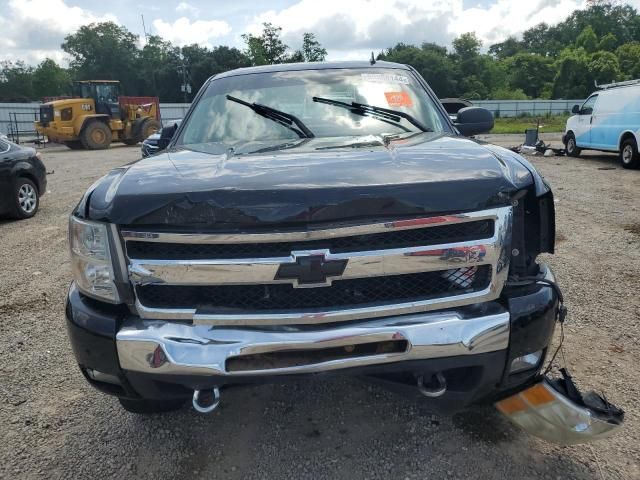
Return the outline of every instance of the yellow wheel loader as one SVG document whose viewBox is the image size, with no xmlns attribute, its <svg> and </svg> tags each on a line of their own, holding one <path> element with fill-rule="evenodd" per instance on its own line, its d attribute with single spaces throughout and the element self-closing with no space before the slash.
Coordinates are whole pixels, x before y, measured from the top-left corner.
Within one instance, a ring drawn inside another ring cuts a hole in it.
<svg viewBox="0 0 640 480">
<path fill-rule="evenodd" d="M 40 108 L 40 120 L 34 124 L 38 132 L 48 137 L 49 141 L 63 143 L 72 149 L 87 149 L 94 150 L 108 148 L 111 143 L 118 141 L 130 145 L 134 145 L 161 129 L 159 102 L 158 97 L 128 97 L 119 95 L 120 82 L 111 80 L 74 81 L 73 90 L 73 97 L 53 100 L 42 104 Z"/>
</svg>

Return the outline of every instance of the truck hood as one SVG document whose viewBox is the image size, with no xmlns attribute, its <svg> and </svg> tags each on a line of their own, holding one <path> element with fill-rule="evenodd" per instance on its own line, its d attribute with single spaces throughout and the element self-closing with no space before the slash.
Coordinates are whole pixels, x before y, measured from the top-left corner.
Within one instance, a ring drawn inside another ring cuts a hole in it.
<svg viewBox="0 0 640 480">
<path fill-rule="evenodd" d="M 376 136 L 362 137 L 306 139 L 283 145 L 273 145 L 256 149 L 253 145 L 237 145 L 234 149 L 209 153 L 182 148 L 169 151 L 112 171 L 91 187 L 76 209 L 77 216 L 124 225 L 144 225 L 177 229 L 227 229 L 344 222 L 477 210 L 509 204 L 513 196 L 536 183 L 535 170 L 513 152 L 465 138 L 433 133 L 423 133 L 409 138 L 391 140 Z"/>
</svg>

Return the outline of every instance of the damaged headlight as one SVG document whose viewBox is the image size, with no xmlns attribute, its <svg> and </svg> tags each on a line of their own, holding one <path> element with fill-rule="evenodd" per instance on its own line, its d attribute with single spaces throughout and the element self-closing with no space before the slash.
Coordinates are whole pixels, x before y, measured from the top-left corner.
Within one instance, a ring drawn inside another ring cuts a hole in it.
<svg viewBox="0 0 640 480">
<path fill-rule="evenodd" d="M 72 268 L 75 280 L 80 290 L 89 296 L 114 303 L 119 303 L 119 297 L 116 286 L 109 245 L 107 225 L 102 223 L 81 220 L 71 215 L 69 226 L 69 241 L 71 253 Z"/>
</svg>

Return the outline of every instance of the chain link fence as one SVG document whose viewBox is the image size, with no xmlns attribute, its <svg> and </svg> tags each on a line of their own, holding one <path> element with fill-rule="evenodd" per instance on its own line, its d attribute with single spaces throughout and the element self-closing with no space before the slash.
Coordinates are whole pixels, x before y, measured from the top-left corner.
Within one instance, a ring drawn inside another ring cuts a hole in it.
<svg viewBox="0 0 640 480">
<path fill-rule="evenodd" d="M 584 99 L 571 99 L 567 100 L 482 100 L 472 101 L 473 105 L 485 108 L 491 111 L 496 118 L 525 116 L 538 117 L 543 116 L 569 114 L 574 105 L 583 103 Z"/>
</svg>

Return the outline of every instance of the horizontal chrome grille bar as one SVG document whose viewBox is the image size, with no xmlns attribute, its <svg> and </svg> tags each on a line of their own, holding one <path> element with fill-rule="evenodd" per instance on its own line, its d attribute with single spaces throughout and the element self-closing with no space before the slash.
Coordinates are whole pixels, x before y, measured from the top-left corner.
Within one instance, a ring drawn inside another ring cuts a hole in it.
<svg viewBox="0 0 640 480">
<path fill-rule="evenodd" d="M 281 283 L 295 283 L 290 280 L 276 278 L 276 274 L 281 265 L 296 264 L 296 255 L 323 254 L 326 261 L 348 261 L 346 268 L 339 278 L 346 279 L 385 276 L 433 271 L 441 271 L 466 267 L 495 264 L 501 252 L 496 237 L 484 241 L 387 250 L 334 254 L 324 251 L 296 251 L 290 257 L 250 259 L 198 260 L 131 260 L 129 270 L 133 284 L 206 285 L 272 284 Z M 326 285 L 330 285 L 332 279 L 328 277 Z"/>
<path fill-rule="evenodd" d="M 190 320 L 197 325 L 255 326 L 260 325 L 301 325 L 381 318 L 393 315 L 399 315 L 468 305 L 473 303 L 495 299 L 499 294 L 493 285 L 485 289 L 475 292 L 447 297 L 402 303 L 355 308 L 343 308 L 298 312 L 276 312 L 264 313 L 253 311 L 249 311 L 238 314 L 210 313 L 200 312 L 195 308 L 191 309 L 166 309 L 146 307 L 138 301 L 136 307 L 141 318 L 146 319 Z"/>
<path fill-rule="evenodd" d="M 290 328 L 270 331 L 226 328 L 212 329 L 206 326 L 180 324 L 160 321 L 126 322 L 117 334 L 117 348 L 121 367 L 126 370 L 155 374 L 202 375 L 217 375 L 224 376 L 290 374 L 329 371 L 352 367 L 390 363 L 394 362 L 486 353 L 507 349 L 509 336 L 509 313 L 502 311 L 468 318 L 453 312 L 411 315 L 322 330 L 307 331 Z M 406 350 L 392 353 L 382 353 L 279 368 L 262 368 L 255 370 L 229 371 L 226 360 L 261 354 L 293 351 L 305 351 L 310 352 L 333 347 L 350 347 L 370 342 L 399 340 L 408 342 Z"/>
<path fill-rule="evenodd" d="M 289 231 L 265 233 L 196 234 L 190 233 L 150 232 L 126 230 L 121 230 L 121 235 L 125 241 L 132 240 L 149 242 L 194 244 L 209 243 L 217 244 L 238 243 L 254 243 L 304 241 L 382 233 L 392 231 L 436 227 L 449 224 L 455 224 L 496 218 L 496 211 L 501 209 L 493 209 L 483 211 L 394 221 L 388 222 L 335 228 L 298 231 Z"/>
</svg>

